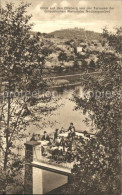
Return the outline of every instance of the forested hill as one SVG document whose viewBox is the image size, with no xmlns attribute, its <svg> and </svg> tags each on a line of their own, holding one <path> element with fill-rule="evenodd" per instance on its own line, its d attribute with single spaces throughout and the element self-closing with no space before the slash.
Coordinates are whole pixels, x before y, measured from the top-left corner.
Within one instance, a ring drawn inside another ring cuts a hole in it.
<svg viewBox="0 0 122 195">
<path fill-rule="evenodd" d="M 91 31 L 87 31 L 83 29 L 75 28 L 71 29 L 64 29 L 58 30 L 50 33 L 48 34 L 55 38 L 58 38 L 65 39 L 63 38 L 68 39 L 77 39 L 81 40 L 82 38 L 82 40 L 86 39 L 90 41 L 93 40 L 100 40 L 101 38 L 101 34 L 96 32 Z"/>
</svg>

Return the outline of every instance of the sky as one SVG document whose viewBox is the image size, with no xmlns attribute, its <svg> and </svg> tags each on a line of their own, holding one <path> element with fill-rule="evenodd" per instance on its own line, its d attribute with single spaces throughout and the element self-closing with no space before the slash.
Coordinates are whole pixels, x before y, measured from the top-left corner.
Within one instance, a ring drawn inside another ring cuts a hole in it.
<svg viewBox="0 0 122 195">
<path fill-rule="evenodd" d="M 80 28 L 84 28 L 87 30 L 89 30 L 97 32 L 102 32 L 103 27 L 108 27 L 108 29 L 113 30 L 113 27 L 118 26 L 120 26 L 122 22 L 122 1 L 120 0 L 84 0 L 34 0 L 26 0 L 26 2 L 31 3 L 30 7 L 28 9 L 28 14 L 32 14 L 31 22 L 34 23 L 33 30 L 32 28 L 33 31 L 42 32 L 48 33 L 57 30 L 71 28 L 77 27 Z M 46 13 L 41 9 L 39 9 L 43 7 L 79 7 L 83 8 L 84 7 L 86 8 L 91 7 L 104 8 L 109 7 L 113 8 L 110 13 L 95 14 L 91 13 Z M 17 7 L 21 0 L 7 0 L 7 2 L 13 2 Z M 1 0 L 4 7 L 6 0 Z"/>
</svg>

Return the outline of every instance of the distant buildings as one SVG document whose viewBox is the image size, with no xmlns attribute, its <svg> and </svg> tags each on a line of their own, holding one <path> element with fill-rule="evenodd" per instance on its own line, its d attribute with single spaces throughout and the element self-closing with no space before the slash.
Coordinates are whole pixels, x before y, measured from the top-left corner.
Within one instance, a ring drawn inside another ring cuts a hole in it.
<svg viewBox="0 0 122 195">
<path fill-rule="evenodd" d="M 83 51 L 83 47 L 78 47 L 76 48 L 77 52 L 77 53 L 81 53 Z"/>
</svg>

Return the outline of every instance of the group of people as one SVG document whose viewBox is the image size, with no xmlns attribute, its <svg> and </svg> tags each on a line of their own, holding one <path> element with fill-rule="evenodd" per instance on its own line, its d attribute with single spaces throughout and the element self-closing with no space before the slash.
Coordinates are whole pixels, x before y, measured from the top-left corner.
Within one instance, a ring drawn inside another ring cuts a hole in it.
<svg viewBox="0 0 122 195">
<path fill-rule="evenodd" d="M 54 138 L 53 139 L 55 143 L 58 143 L 62 141 L 63 143 L 63 139 L 60 139 L 60 134 L 65 133 L 69 132 L 68 133 L 68 137 L 72 138 L 73 139 L 75 135 L 75 128 L 72 122 L 71 122 L 69 127 L 68 130 L 65 130 L 62 126 L 61 130 L 57 129 L 55 130 L 54 134 Z M 51 139 L 49 135 L 48 135 L 46 131 L 44 131 L 43 136 L 42 134 L 42 138 L 40 134 L 35 134 L 34 132 L 30 140 L 31 141 L 42 141 L 40 140 L 45 141 L 43 140 L 48 141 L 50 142 L 50 138 Z"/>
<path fill-rule="evenodd" d="M 62 128 L 59 132 L 59 128 L 58 130 L 57 128 L 54 134 L 54 140 L 55 144 L 57 147 L 52 153 L 52 158 L 53 156 L 54 160 L 59 160 L 59 162 L 62 158 L 63 161 L 71 162 L 69 161 L 73 160 L 72 151 L 73 148 L 71 147 L 74 145 L 72 145 L 75 134 L 75 128 L 73 124 L 74 123 L 70 123 L 70 124 L 69 128 L 66 131 Z M 62 133 L 66 134 L 65 133 L 69 135 L 65 136 L 61 136 Z"/>
<path fill-rule="evenodd" d="M 31 138 L 30 141 L 42 141 L 47 140 L 45 141 L 50 141 L 50 138 L 46 131 L 44 131 L 44 133 L 42 137 L 40 136 L 42 135 L 33 133 Z"/>
<path fill-rule="evenodd" d="M 75 128 L 72 122 L 71 122 L 68 129 L 66 131 L 62 126 L 61 130 L 57 129 L 55 131 L 53 135 L 53 138 L 48 135 L 46 131 L 45 130 L 42 136 L 39 134 L 33 134 L 30 140 L 33 141 L 48 141 L 49 148 L 45 148 L 44 146 L 41 147 L 42 153 L 42 155 L 46 155 L 46 152 L 49 152 L 48 149 L 50 150 L 51 148 L 52 159 L 56 160 L 60 160 L 58 159 L 63 158 L 63 160 L 70 162 L 72 158 L 72 150 L 73 145 L 72 145 L 76 132 L 75 133 Z"/>
<path fill-rule="evenodd" d="M 54 142 L 56 142 L 60 136 L 59 135 L 63 133 L 67 133 L 68 131 L 68 137 L 71 137 L 73 140 L 73 138 L 75 135 L 75 128 L 73 124 L 74 123 L 70 123 L 70 125 L 67 131 L 65 131 L 63 127 L 62 127 L 60 131 L 58 130 L 60 129 L 56 129 L 54 135 Z"/>
</svg>

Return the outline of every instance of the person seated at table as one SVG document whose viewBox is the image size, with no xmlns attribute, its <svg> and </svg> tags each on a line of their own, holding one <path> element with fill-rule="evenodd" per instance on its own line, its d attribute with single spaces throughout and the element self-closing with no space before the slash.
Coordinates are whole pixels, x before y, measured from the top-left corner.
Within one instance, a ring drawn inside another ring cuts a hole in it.
<svg viewBox="0 0 122 195">
<path fill-rule="evenodd" d="M 75 135 L 75 128 L 72 122 L 71 122 L 69 127 L 68 130 L 68 136 L 73 138 Z"/>
<path fill-rule="evenodd" d="M 63 136 L 60 143 L 60 144 L 63 148 L 63 152 L 65 149 L 65 145 L 66 147 L 65 141 Z"/>
<path fill-rule="evenodd" d="M 73 132 L 75 132 L 75 128 L 72 122 L 71 121 L 69 128 L 67 129 Z"/>
<path fill-rule="evenodd" d="M 59 138 L 58 136 L 56 140 L 55 139 L 55 144 L 58 146 L 60 146 L 61 140 L 60 136 Z"/>
<path fill-rule="evenodd" d="M 65 129 L 62 127 L 60 131 L 60 134 L 65 132 Z"/>
<path fill-rule="evenodd" d="M 38 134 L 35 134 L 35 137 L 36 141 L 40 141 L 39 140 Z"/>
<path fill-rule="evenodd" d="M 50 141 L 50 137 L 48 135 L 46 131 L 44 131 L 44 133 L 42 137 L 42 141 L 46 140 L 44 141 Z"/>
<path fill-rule="evenodd" d="M 59 155 L 63 155 L 63 147 L 62 146 L 58 146 L 59 154 Z"/>
<path fill-rule="evenodd" d="M 31 138 L 30 141 L 37 141 L 36 138 L 36 134 L 33 133 Z"/>
<path fill-rule="evenodd" d="M 39 133 L 38 135 L 38 141 L 42 140 L 41 139 L 41 135 Z"/>
<path fill-rule="evenodd" d="M 58 137 L 59 133 L 58 131 L 60 130 L 56 129 L 54 135 L 54 141 L 55 143 Z"/>
<path fill-rule="evenodd" d="M 88 134 L 86 130 L 82 133 L 84 133 L 84 137 L 85 136 Z"/>
<path fill-rule="evenodd" d="M 68 130 L 68 138 L 72 137 L 71 136 L 71 130 Z"/>
</svg>

